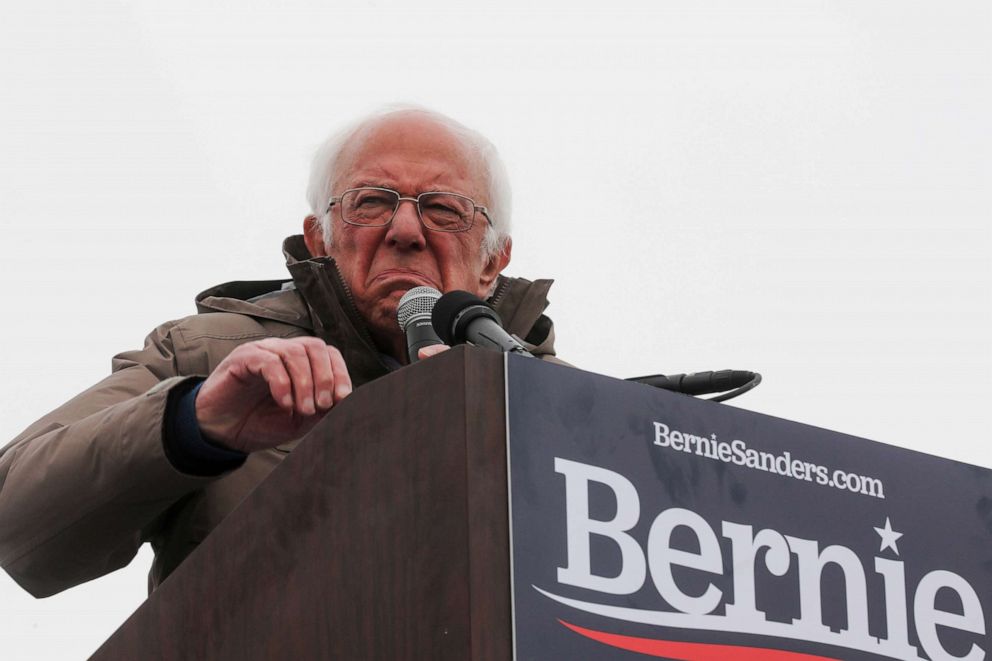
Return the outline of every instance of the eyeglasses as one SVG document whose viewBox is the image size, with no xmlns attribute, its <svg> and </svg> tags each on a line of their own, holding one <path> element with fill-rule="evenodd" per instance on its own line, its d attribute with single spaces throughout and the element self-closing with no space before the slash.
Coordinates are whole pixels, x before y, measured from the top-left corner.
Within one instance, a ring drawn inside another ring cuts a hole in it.
<svg viewBox="0 0 992 661">
<path fill-rule="evenodd" d="M 386 188 L 363 187 L 344 191 L 340 196 L 331 198 L 327 212 L 336 204 L 340 206 L 343 221 L 348 224 L 365 227 L 382 227 L 391 223 L 402 201 L 410 201 L 416 205 L 420 222 L 429 230 L 443 232 L 462 232 L 471 229 L 477 212 L 481 212 L 491 227 L 492 221 L 486 207 L 477 204 L 470 198 L 455 193 L 443 192 L 424 192 L 415 197 L 403 197 L 397 192 Z"/>
</svg>

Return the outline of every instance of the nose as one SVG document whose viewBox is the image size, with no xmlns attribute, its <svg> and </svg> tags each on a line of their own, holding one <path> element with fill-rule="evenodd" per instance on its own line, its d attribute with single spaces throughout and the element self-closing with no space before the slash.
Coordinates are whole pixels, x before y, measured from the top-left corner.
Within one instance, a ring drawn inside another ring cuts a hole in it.
<svg viewBox="0 0 992 661">
<path fill-rule="evenodd" d="M 425 230 L 418 215 L 416 200 L 401 199 L 387 231 L 386 240 L 388 244 L 400 250 L 423 250 L 426 246 Z"/>
</svg>

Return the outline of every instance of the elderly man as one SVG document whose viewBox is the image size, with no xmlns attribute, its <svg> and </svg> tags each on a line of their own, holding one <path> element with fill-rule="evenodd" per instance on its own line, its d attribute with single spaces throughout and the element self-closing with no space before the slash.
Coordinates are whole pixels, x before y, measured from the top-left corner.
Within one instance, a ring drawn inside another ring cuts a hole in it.
<svg viewBox="0 0 992 661">
<path fill-rule="evenodd" d="M 496 151 L 484 137 L 441 115 L 421 110 L 402 110 L 373 116 L 327 141 L 315 158 L 308 195 L 312 212 L 304 221 L 304 235 L 291 237 L 283 244 L 292 281 L 230 283 L 205 291 L 197 300 L 199 315 L 163 324 L 147 338 L 143 349 L 118 355 L 107 378 L 32 425 L 0 452 L 0 564 L 18 583 L 36 596 L 46 596 L 127 565 L 143 542 L 150 541 L 156 554 L 148 585 L 153 590 L 334 405 L 356 388 L 407 362 L 405 339 L 396 322 L 397 301 L 411 287 L 426 285 L 444 291 L 462 289 L 487 297 L 535 356 L 553 356 L 552 324 L 543 314 L 549 282 L 507 278 L 499 275 L 510 259 L 511 243 L 507 230 L 508 188 Z"/>
</svg>

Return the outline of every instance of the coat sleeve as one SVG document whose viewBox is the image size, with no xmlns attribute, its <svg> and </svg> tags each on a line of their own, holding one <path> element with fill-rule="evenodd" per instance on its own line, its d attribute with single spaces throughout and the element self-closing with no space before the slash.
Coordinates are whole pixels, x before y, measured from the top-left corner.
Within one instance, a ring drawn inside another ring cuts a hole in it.
<svg viewBox="0 0 992 661">
<path fill-rule="evenodd" d="M 37 597 L 45 597 L 123 567 L 134 557 L 144 540 L 154 531 L 156 518 L 177 500 L 210 480 L 177 472 L 164 453 L 162 435 L 164 413 L 170 389 L 182 383 L 186 377 L 179 376 L 170 333 L 175 322 L 169 322 L 148 335 L 143 349 L 115 356 L 111 375 L 36 422 L 0 451 L 0 564 L 18 584 Z"/>
</svg>

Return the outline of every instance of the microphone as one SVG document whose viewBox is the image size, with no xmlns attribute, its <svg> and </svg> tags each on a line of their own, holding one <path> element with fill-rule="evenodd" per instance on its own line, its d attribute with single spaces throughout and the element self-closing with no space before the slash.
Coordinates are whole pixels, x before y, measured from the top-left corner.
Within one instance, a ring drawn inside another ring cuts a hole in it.
<svg viewBox="0 0 992 661">
<path fill-rule="evenodd" d="M 443 342 L 452 346 L 465 343 L 506 353 L 512 353 L 533 357 L 517 340 L 503 329 L 501 320 L 496 312 L 480 298 L 468 292 L 455 290 L 445 294 L 435 303 L 431 317 L 434 329 Z"/>
<path fill-rule="evenodd" d="M 431 314 L 436 302 L 441 298 L 441 293 L 432 287 L 418 286 L 407 291 L 400 299 L 397 310 L 397 320 L 400 328 L 405 334 L 407 342 L 409 362 L 413 363 L 419 360 L 419 348 L 443 343 L 435 332 L 431 322 Z"/>
<path fill-rule="evenodd" d="M 628 378 L 627 380 L 636 382 L 679 393 L 695 396 L 735 390 L 733 396 L 740 394 L 758 385 L 761 381 L 761 375 L 755 372 L 736 370 L 722 370 L 718 371 L 707 371 L 687 374 L 663 375 L 654 375 Z"/>
</svg>

